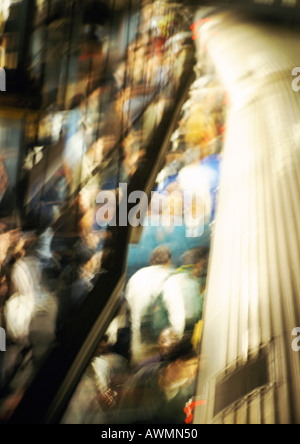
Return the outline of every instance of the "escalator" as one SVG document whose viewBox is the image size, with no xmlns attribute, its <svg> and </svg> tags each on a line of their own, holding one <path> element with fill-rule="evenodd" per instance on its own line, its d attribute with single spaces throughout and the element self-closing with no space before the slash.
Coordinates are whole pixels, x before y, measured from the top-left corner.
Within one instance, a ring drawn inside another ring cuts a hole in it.
<svg viewBox="0 0 300 444">
<path fill-rule="evenodd" d="M 159 11 L 167 17 L 161 24 L 161 37 L 155 37 L 152 23 L 145 41 L 136 31 L 149 23 L 146 12 L 133 3 L 126 12 L 112 2 L 98 12 L 96 2 L 89 2 L 88 8 L 96 7 L 96 16 L 87 11 L 82 23 L 78 1 L 63 3 L 53 1 L 45 8 L 41 1 L 36 3 L 31 38 L 30 55 L 26 63 L 27 70 L 39 87 L 43 105 L 34 113 L 26 113 L 23 136 L 19 143 L 21 152 L 16 155 L 18 162 L 15 185 L 19 192 L 14 211 L 17 217 L 10 228 L 26 235 L 25 257 L 18 258 L 16 263 L 41 267 L 47 290 L 36 291 L 37 307 L 29 327 L 29 343 L 24 340 L 24 332 L 17 331 L 12 308 L 16 302 L 21 303 L 18 295 L 8 299 L 4 309 L 4 325 L 8 334 L 8 349 L 3 366 L 14 360 L 12 367 L 6 373 L 1 391 L 2 417 L 4 422 L 21 423 L 52 423 L 58 421 L 89 359 L 120 305 L 120 294 L 125 278 L 125 264 L 129 239 L 139 238 L 138 230 L 108 226 L 99 230 L 93 220 L 98 211 L 94 201 L 91 211 L 84 206 L 84 197 L 91 201 L 99 190 L 113 190 L 118 196 L 120 183 L 127 183 L 129 194 L 136 190 L 142 190 L 150 196 L 169 141 L 193 76 L 193 52 L 190 30 L 179 39 L 187 44 L 178 63 L 176 76 L 167 70 L 169 59 L 163 73 L 158 70 L 156 81 L 140 64 L 135 51 L 145 52 L 152 74 L 157 73 L 157 62 L 164 64 L 162 44 L 178 31 L 178 27 L 186 26 L 186 19 L 175 14 L 167 16 L 172 7 L 161 3 Z M 77 261 L 82 259 L 82 238 L 90 248 L 96 237 L 99 250 L 96 254 L 98 265 L 92 291 L 85 292 L 78 307 L 64 313 L 60 325 L 48 311 L 49 303 L 54 301 L 58 283 L 57 273 L 62 270 L 70 277 L 70 286 L 74 283 Z M 77 31 L 85 33 L 86 43 L 78 46 Z M 133 54 L 135 58 L 130 62 L 136 71 L 130 72 L 125 63 Z M 127 43 L 117 50 L 117 40 L 125 36 Z M 53 49 L 61 51 L 62 60 L 53 59 Z M 61 49 L 57 46 L 62 35 L 69 36 Z M 4 154 L 3 167 L 6 172 L 8 166 L 7 153 Z M 100 61 L 105 62 L 99 76 L 97 69 Z M 24 322 L 25 308 L 21 305 L 20 316 Z M 75 85 L 82 92 L 72 97 Z M 120 65 L 115 79 L 109 76 Z M 91 226 L 94 237 L 84 231 Z M 111 10 L 99 20 L 103 11 Z M 145 74 L 146 85 L 140 84 Z M 136 139 L 134 144 L 129 140 L 132 136 Z M 13 351 L 20 348 L 16 358 Z M 161 83 L 163 78 L 173 81 Z M 71 21 L 65 19 L 71 13 Z M 169 54 L 173 44 L 170 40 Z"/>
<path fill-rule="evenodd" d="M 186 2 L 182 9 L 168 2 L 129 2 L 126 10 L 117 2 L 88 2 L 83 20 L 77 2 L 41 1 L 34 5 L 40 14 L 35 17 L 28 72 L 35 76 L 43 106 L 27 101 L 21 114 L 11 107 L 11 119 L 21 132 L 15 132 L 14 149 L 4 151 L 3 170 L 19 192 L 9 223 L 3 219 L 3 246 L 8 233 L 22 229 L 27 237 L 28 259 L 45 249 L 47 254 L 39 257 L 45 273 L 48 291 L 57 303 L 50 338 L 45 334 L 50 317 L 42 301 L 30 327 L 31 344 L 25 342 L 6 386 L 1 389 L 0 413 L 3 424 L 84 424 L 254 424 L 299 423 L 299 355 L 291 345 L 299 320 L 299 231 L 297 223 L 299 212 L 298 148 L 299 144 L 299 99 L 293 83 L 298 51 L 298 2 L 251 3 L 229 2 L 199 7 L 198 2 Z M 158 310 L 165 313 L 154 339 L 149 337 Z M 78 270 L 87 272 L 88 284 L 82 292 Z M 80 266 L 93 263 L 97 263 L 95 274 Z M 16 338 L 7 342 L 10 349 L 18 345 Z M 32 234 L 38 232 L 38 244 Z M 43 350 L 38 355 L 36 344 Z"/>
</svg>

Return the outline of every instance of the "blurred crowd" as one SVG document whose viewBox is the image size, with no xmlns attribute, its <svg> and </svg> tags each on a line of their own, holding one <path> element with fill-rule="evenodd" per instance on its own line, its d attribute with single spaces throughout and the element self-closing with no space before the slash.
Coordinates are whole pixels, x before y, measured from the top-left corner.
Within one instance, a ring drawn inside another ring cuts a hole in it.
<svg viewBox="0 0 300 444">
<path fill-rule="evenodd" d="M 111 2 L 87 1 L 84 9 L 56 0 L 49 9 L 46 1 L 38 0 L 36 4 L 29 49 L 28 80 L 32 92 L 30 104 L 41 108 L 38 113 L 27 113 L 22 122 L 14 117 L 0 121 L 0 325 L 7 333 L 7 351 L 0 354 L 0 419 L 7 419 L 19 401 L 31 376 L 51 346 L 62 339 L 66 325 L 79 310 L 101 274 L 107 272 L 114 243 L 110 232 L 96 225 L 96 214 L 99 207 L 95 199 L 102 189 L 119 194 L 119 183 L 128 183 L 151 154 L 148 147 L 166 111 L 173 105 L 176 93 L 195 62 L 189 10 L 175 3 L 144 0 L 141 9 L 124 14 L 113 10 Z M 199 239 L 203 233 L 193 222 L 193 196 L 200 188 L 204 207 L 204 227 L 213 222 L 216 205 L 218 170 L 223 137 L 225 95 L 204 52 L 196 68 L 197 79 L 192 86 L 189 98 L 184 107 L 163 169 L 158 176 L 156 193 L 149 209 L 152 215 L 156 197 L 163 195 L 166 201 L 156 212 L 175 218 L 187 212 L 185 232 L 179 236 L 168 227 L 175 243 L 190 237 L 196 241 L 179 249 L 169 248 L 161 236 L 147 246 L 153 250 L 148 266 L 148 256 L 143 249 L 143 261 L 131 275 L 124 294 L 121 313 L 112 323 L 79 387 L 65 422 L 124 421 L 184 421 L 184 404 L 193 394 L 197 365 L 196 355 L 200 337 L 207 265 L 208 244 L 199 248 Z M 22 2 L 14 2 L 0 13 L 0 62 L 10 71 L 16 68 L 21 35 L 15 25 L 21 21 Z M 168 203 L 168 193 L 175 193 L 178 198 Z M 190 197 L 183 203 L 183 192 Z"/>
<path fill-rule="evenodd" d="M 203 303 L 205 296 L 208 254 L 209 250 L 205 247 L 195 248 L 187 251 L 182 258 L 182 266 L 176 270 L 172 263 L 172 252 L 165 246 L 160 246 L 153 251 L 150 258 L 149 266 L 141 269 L 131 277 L 126 287 L 122 309 L 119 315 L 111 325 L 96 351 L 93 359 L 73 398 L 63 421 L 65 423 L 120 423 L 124 424 L 153 423 L 184 423 L 185 419 L 184 409 L 187 402 L 194 396 L 198 362 L 197 354 L 202 332 Z"/>
<path fill-rule="evenodd" d="M 157 177 L 157 188 L 150 205 L 148 217 L 157 217 L 157 224 L 145 225 L 139 244 L 130 246 L 128 280 L 122 299 L 122 307 L 118 315 L 111 323 L 101 343 L 105 348 L 99 347 L 76 391 L 63 420 L 64 423 L 136 424 L 183 424 L 187 421 L 186 408 L 194 398 L 197 375 L 199 370 L 198 354 L 202 336 L 204 307 L 205 303 L 210 242 L 216 213 L 220 170 L 225 129 L 226 95 L 204 48 L 201 59 L 195 67 L 196 79 L 191 87 L 188 98 L 182 110 L 177 129 L 172 136 L 164 167 Z M 193 224 L 193 217 L 185 217 L 185 226 L 176 226 L 184 214 L 193 214 L 193 195 L 200 192 L 203 199 L 204 211 L 203 231 Z M 188 201 L 184 202 L 184 197 L 189 196 Z"/>
<path fill-rule="evenodd" d="M 10 416 L 10 395 L 14 395 L 17 403 L 33 371 L 38 367 L 40 359 L 61 336 L 65 326 L 80 307 L 101 273 L 105 273 L 112 243 L 109 232 L 97 226 L 95 217 L 97 211 L 96 196 L 102 190 L 110 190 L 118 194 L 119 183 L 129 181 L 148 154 L 147 147 L 165 112 L 170 106 L 186 72 L 190 70 L 195 58 L 186 11 L 164 1 L 144 1 L 142 8 L 128 12 L 113 10 L 113 2 L 88 1 L 81 5 L 55 0 L 48 8 L 48 2 L 37 0 L 32 15 L 30 42 L 27 49 L 26 75 L 29 97 L 19 101 L 18 106 L 39 107 L 41 111 L 29 113 L 20 121 L 14 108 L 11 118 L 0 118 L 0 271 L 1 275 L 0 326 L 6 330 L 7 351 L 0 354 L 0 413 L 2 419 Z M 5 67 L 11 79 L 20 62 L 23 40 L 24 1 L 8 1 L 0 11 L 0 28 L 1 66 Z"/>
</svg>

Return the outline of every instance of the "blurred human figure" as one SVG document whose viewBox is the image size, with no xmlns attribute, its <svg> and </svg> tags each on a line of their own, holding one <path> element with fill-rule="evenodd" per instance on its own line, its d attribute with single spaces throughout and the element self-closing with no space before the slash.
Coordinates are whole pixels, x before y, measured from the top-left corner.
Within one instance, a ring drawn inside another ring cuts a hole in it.
<svg viewBox="0 0 300 444">
<path fill-rule="evenodd" d="M 202 317 L 207 267 L 208 248 L 204 247 L 192 249 L 186 252 L 182 257 L 183 266 L 176 271 L 166 282 L 163 288 L 163 300 L 168 312 L 169 322 L 173 329 L 180 335 L 185 332 L 192 335 L 195 325 Z"/>
<path fill-rule="evenodd" d="M 9 293 L 9 283 L 4 266 L 7 254 L 10 244 L 10 232 L 8 231 L 6 226 L 0 223 L 0 328 L 5 328 L 4 309 L 5 303 L 8 297 Z M 5 375 L 5 353 L 0 353 L 0 391 L 2 388 L 4 383 Z"/>
<path fill-rule="evenodd" d="M 68 267 L 74 255 L 74 250 L 79 243 L 80 242 L 88 247 L 90 246 L 87 241 L 91 234 L 93 221 L 88 201 L 85 197 L 85 193 L 80 193 L 75 200 L 63 208 L 59 217 L 52 225 L 51 251 L 56 260 L 58 260 L 63 270 Z"/>
<path fill-rule="evenodd" d="M 9 292 L 6 304 L 5 303 L 4 313 L 6 324 L 6 330 L 8 335 L 11 340 L 21 343 L 25 346 L 29 346 L 29 327 L 34 313 L 35 305 L 35 286 L 32 271 L 25 258 L 26 251 L 24 247 L 25 243 L 25 239 L 21 233 L 17 232 L 13 237 L 10 249 L 8 251 L 5 267 L 5 272 L 9 286 Z"/>
<path fill-rule="evenodd" d="M 160 334 L 158 340 L 158 347 L 159 353 L 156 355 L 142 362 L 135 368 L 134 373 L 136 373 L 144 367 L 148 366 L 152 364 L 157 364 L 164 361 L 171 359 L 173 353 L 180 341 L 179 335 L 171 328 L 165 328 Z"/>
<path fill-rule="evenodd" d="M 37 238 L 36 243 L 34 247 L 34 252 L 36 257 L 39 261 L 39 265 L 41 269 L 43 275 L 42 277 L 46 282 L 48 286 L 57 278 L 60 269 L 58 261 L 55 258 L 51 249 L 51 243 L 54 235 L 53 230 L 50 226 L 44 232 L 43 230 Z"/>
<path fill-rule="evenodd" d="M 181 189 L 184 190 L 185 196 L 185 221 L 187 228 L 187 237 L 201 237 L 203 233 L 205 225 L 208 224 L 211 218 L 212 210 L 212 200 L 210 192 L 211 173 L 210 173 L 203 169 L 200 161 L 201 151 L 198 147 L 186 150 L 184 158 L 185 157 L 186 166 L 182 168 L 178 175 L 178 182 Z"/>
<path fill-rule="evenodd" d="M 93 288 L 96 280 L 100 265 L 100 258 L 98 253 L 96 253 L 94 249 L 88 247 L 79 241 L 75 248 L 75 256 L 73 261 L 62 273 L 59 279 L 57 297 L 58 309 L 56 325 L 56 333 L 59 338 L 61 336 L 64 325 L 71 319 L 73 314 L 77 311 L 84 299 Z"/>
<path fill-rule="evenodd" d="M 103 409 L 110 409 L 116 407 L 125 381 L 127 379 L 129 371 L 127 359 L 114 351 L 114 349 L 109 347 L 108 340 L 108 336 L 104 335 L 95 354 L 95 356 L 91 364 L 95 373 L 96 381 L 99 392 L 98 400 Z"/>
<path fill-rule="evenodd" d="M 50 245 L 52 236 L 51 228 L 45 231 L 32 236 L 31 244 L 27 249 L 26 255 L 24 259 L 30 270 L 34 286 L 35 308 L 29 329 L 29 339 L 31 347 L 33 365 L 39 365 L 40 360 L 51 344 L 55 339 L 55 323 L 57 312 L 57 302 L 53 292 L 54 285 L 51 279 L 57 283 L 59 268 L 50 251 Z"/>
<path fill-rule="evenodd" d="M 2 353 L 0 365 L 1 369 L 1 390 L 7 387 L 19 368 L 31 351 L 30 335 L 30 325 L 34 315 L 36 305 L 35 300 L 34 268 L 33 270 L 25 257 L 26 253 L 25 247 L 26 237 L 18 230 L 11 230 L 8 237 L 9 245 L 5 259 L 1 265 L 1 304 L 0 311 L 2 320 L 1 321 L 6 333 L 7 348 L 5 353 Z"/>
<path fill-rule="evenodd" d="M 117 423 L 130 424 L 184 424 L 185 418 L 184 408 L 186 404 L 195 392 L 196 377 L 198 369 L 198 359 L 193 350 L 188 337 L 184 336 L 181 341 L 178 341 L 171 349 L 173 353 L 169 353 L 168 358 L 159 363 L 153 363 L 144 367 L 134 375 L 128 379 L 121 402 L 115 419 Z"/>
<path fill-rule="evenodd" d="M 87 150 L 86 139 L 86 127 L 84 123 L 84 98 L 82 94 L 79 94 L 72 97 L 71 104 L 66 121 L 65 126 L 66 135 L 65 140 L 65 147 L 63 155 L 63 166 L 66 179 L 70 188 L 70 191 L 73 192 L 79 184 L 80 178 L 74 177 L 79 165 Z"/>
<path fill-rule="evenodd" d="M 72 400 L 63 420 L 63 424 L 102 424 L 106 423 L 108 419 L 107 414 L 114 410 L 118 403 L 118 399 L 125 381 L 128 375 L 127 360 L 123 357 L 112 352 L 108 346 L 108 337 L 105 335 L 100 342 L 95 354 L 80 383 Z"/>
<path fill-rule="evenodd" d="M 129 308 L 131 328 L 131 364 L 136 365 L 143 360 L 151 356 L 157 352 L 157 343 L 145 343 L 142 339 L 140 328 L 141 328 L 141 321 L 142 317 L 152 300 L 158 297 L 162 290 L 164 284 L 172 272 L 171 263 L 171 252 L 165 245 L 153 250 L 150 261 L 150 266 L 140 270 L 132 276 L 127 285 L 125 297 Z"/>
</svg>

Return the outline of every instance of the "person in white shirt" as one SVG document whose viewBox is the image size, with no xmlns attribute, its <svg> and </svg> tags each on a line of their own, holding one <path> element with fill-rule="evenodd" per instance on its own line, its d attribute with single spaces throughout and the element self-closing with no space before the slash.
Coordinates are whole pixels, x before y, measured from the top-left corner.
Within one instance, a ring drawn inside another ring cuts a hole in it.
<svg viewBox="0 0 300 444">
<path fill-rule="evenodd" d="M 192 334 L 195 325 L 202 317 L 205 289 L 207 268 L 208 248 L 204 247 L 200 247 L 189 250 L 182 257 L 183 266 L 176 271 L 165 283 L 163 289 L 163 302 L 167 310 L 170 326 L 181 338 L 185 332 L 186 333 Z"/>
<path fill-rule="evenodd" d="M 6 302 L 4 309 L 4 314 L 6 321 L 6 331 L 11 340 L 27 346 L 29 345 L 29 330 L 35 309 L 35 289 L 33 273 L 30 264 L 25 257 L 25 239 L 22 233 L 18 233 L 19 238 L 16 240 L 16 244 L 11 247 L 8 253 L 9 258 L 11 255 L 10 266 L 10 271 L 11 289 L 13 293 L 10 296 Z"/>
<path fill-rule="evenodd" d="M 129 309 L 131 326 L 131 364 L 135 366 L 142 361 L 154 355 L 158 352 L 158 343 L 149 344 L 145 344 L 142 340 L 140 329 L 142 316 L 151 302 L 152 298 L 158 296 L 161 292 L 164 284 L 174 270 L 171 267 L 171 251 L 166 246 L 161 246 L 154 250 L 151 255 L 150 266 L 140 270 L 132 276 L 127 285 L 125 296 Z"/>
</svg>

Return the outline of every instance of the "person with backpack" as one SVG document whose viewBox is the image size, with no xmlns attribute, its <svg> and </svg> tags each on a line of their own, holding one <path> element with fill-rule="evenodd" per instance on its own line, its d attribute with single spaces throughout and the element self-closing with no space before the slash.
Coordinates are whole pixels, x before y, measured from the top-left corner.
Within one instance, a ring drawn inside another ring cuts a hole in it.
<svg viewBox="0 0 300 444">
<path fill-rule="evenodd" d="M 150 266 L 143 268 L 133 275 L 126 287 L 125 298 L 128 306 L 131 330 L 131 365 L 134 367 L 146 359 L 158 353 L 158 337 L 160 332 L 169 325 L 165 315 L 163 308 L 160 301 L 164 284 L 174 271 L 171 267 L 171 251 L 166 246 L 160 246 L 152 252 L 150 260 Z M 153 329 L 157 331 L 153 333 Z"/>
<path fill-rule="evenodd" d="M 206 285 L 207 263 L 209 250 L 205 247 L 200 247 L 189 250 L 183 255 L 182 260 L 183 265 L 165 282 L 163 289 L 163 294 L 162 298 L 168 314 L 168 320 L 171 328 L 180 336 L 187 333 L 192 338 L 195 326 L 202 318 L 203 307 Z"/>
</svg>

